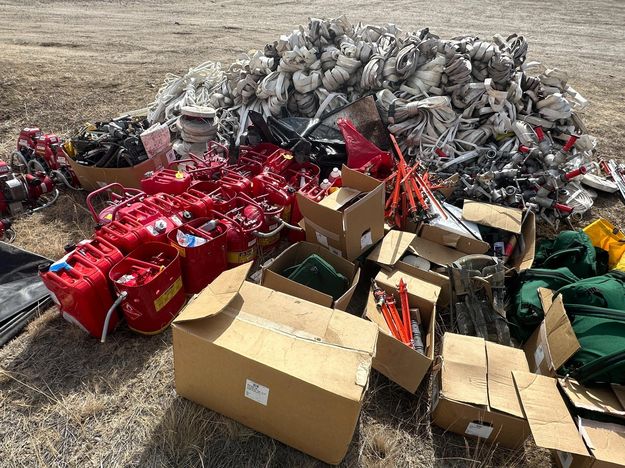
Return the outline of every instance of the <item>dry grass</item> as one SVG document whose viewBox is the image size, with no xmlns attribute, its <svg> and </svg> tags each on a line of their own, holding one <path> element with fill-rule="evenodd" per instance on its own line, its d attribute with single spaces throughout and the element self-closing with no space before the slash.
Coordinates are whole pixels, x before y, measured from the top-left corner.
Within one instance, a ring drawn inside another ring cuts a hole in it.
<svg viewBox="0 0 625 468">
<path fill-rule="evenodd" d="M 232 0 L 204 2 L 114 1 L 72 2 L 54 0 L 20 2 L 13 0 L 0 4 L 0 16 L 8 19 L 0 30 L 0 155 L 9 154 L 21 126 L 36 125 L 61 134 L 85 121 L 106 118 L 146 104 L 153 97 L 165 73 L 180 72 L 207 59 L 230 61 L 240 51 L 262 46 L 312 16 L 335 16 L 341 13 L 373 23 L 393 21 L 407 28 L 428 27 L 446 37 L 472 32 L 484 37 L 494 33 L 521 32 L 530 40 L 530 57 L 570 71 L 571 84 L 593 103 L 585 123 L 599 140 L 601 156 L 619 158 L 625 142 L 625 119 L 622 114 L 625 97 L 625 66 L 622 59 L 624 13 L 618 1 L 570 2 L 565 10 L 554 3 L 468 1 L 452 8 L 430 0 L 418 3 L 405 1 L 389 3 L 348 0 L 338 5 L 327 0 L 312 2 L 253 2 L 238 4 Z M 51 309 L 29 324 L 25 332 L 0 350 L 0 466 L 314 466 L 319 462 L 230 420 L 178 397 L 174 391 L 170 332 L 150 338 L 135 335 L 122 326 L 102 345 L 66 323 Z M 344 466 L 550 466 L 550 455 L 528 443 L 524 450 L 508 451 L 444 432 L 429 425 L 427 381 L 414 397 L 374 372 L 354 439 Z M 82 193 L 64 193 L 53 208 L 17 221 L 18 245 L 53 258 L 61 256 L 66 242 L 80 240 L 92 233 L 92 222 L 84 209 Z M 599 200 L 593 214 L 602 214 L 625 227 L 622 207 L 616 196 Z"/>
</svg>

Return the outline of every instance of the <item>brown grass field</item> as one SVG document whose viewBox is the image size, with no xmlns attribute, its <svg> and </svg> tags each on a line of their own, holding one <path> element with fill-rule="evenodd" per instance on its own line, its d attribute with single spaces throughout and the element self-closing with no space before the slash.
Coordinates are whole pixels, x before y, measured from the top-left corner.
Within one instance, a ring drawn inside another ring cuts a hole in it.
<svg viewBox="0 0 625 468">
<path fill-rule="evenodd" d="M 0 156 L 9 156 L 21 127 L 36 125 L 61 135 L 89 120 L 105 119 L 146 105 L 153 98 L 167 72 L 181 73 L 204 60 L 231 62 L 239 52 L 261 47 L 314 16 L 334 17 L 346 13 L 351 21 L 377 23 L 394 22 L 406 30 L 427 27 L 444 38 L 467 33 L 482 37 L 517 32 L 529 38 L 531 59 L 569 71 L 571 85 L 592 102 L 585 119 L 590 132 L 599 139 L 599 156 L 621 159 L 625 140 L 625 29 L 624 4 L 616 0 L 584 1 L 507 1 L 469 0 L 452 6 L 435 1 L 276 1 L 238 2 L 227 0 L 163 2 L 159 0 L 112 1 L 3 0 L 0 4 Z M 22 334 L 0 350 L 0 466 L 77 466 L 315 466 L 321 463 L 254 431 L 177 396 L 174 387 L 170 331 L 154 337 L 139 336 L 122 327 L 103 345 L 68 325 L 52 309 L 41 313 Z M 550 454 L 528 442 L 525 449 L 514 451 L 495 448 L 443 432 L 429 424 L 427 383 L 413 396 L 374 372 L 357 429 L 344 466 L 551 466 Z M 65 243 L 91 236 L 92 225 L 80 194 L 65 192 L 53 208 L 16 221 L 17 245 L 56 259 Z M 625 227 L 622 205 L 616 196 L 600 198 L 593 212 Z"/>
</svg>

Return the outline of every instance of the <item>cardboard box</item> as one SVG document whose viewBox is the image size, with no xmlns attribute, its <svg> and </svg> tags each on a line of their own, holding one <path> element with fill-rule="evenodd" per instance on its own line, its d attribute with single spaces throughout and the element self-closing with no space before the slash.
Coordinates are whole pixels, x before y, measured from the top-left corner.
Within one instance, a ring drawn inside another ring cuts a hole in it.
<svg viewBox="0 0 625 468">
<path fill-rule="evenodd" d="M 421 354 L 393 337 L 381 313 L 377 310 L 372 295 L 369 293 L 365 316 L 379 327 L 379 332 L 377 350 L 373 363 L 373 367 L 391 380 L 410 392 L 414 393 L 428 373 L 434 359 L 435 345 L 436 305 L 440 291 L 439 287 L 400 271 L 396 270 L 390 272 L 380 271 L 375 280 L 387 293 L 395 295 L 398 311 L 401 311 L 400 301 L 398 296 L 396 286 L 402 278 L 407 285 L 410 308 L 418 307 L 422 321 L 423 339 L 425 347 L 425 354 Z"/>
<path fill-rule="evenodd" d="M 554 297 L 553 292 L 546 289 L 538 289 L 545 316 L 544 320 L 525 344 L 525 353 L 533 374 L 513 373 L 516 387 L 533 436 L 537 445 L 552 450 L 558 463 L 563 467 L 608 467 L 625 466 L 625 389 L 621 386 L 608 386 L 586 387 L 569 378 L 557 378 L 557 370 L 581 348 L 567 315 L 561 296 Z M 623 425 L 599 422 L 607 417 L 614 420 L 623 419 Z M 570 409 L 583 413 L 584 417 L 573 418 Z"/>
<path fill-rule="evenodd" d="M 321 244 L 334 253 L 350 260 L 354 260 L 381 239 L 384 234 L 384 207 L 385 201 L 384 184 L 380 181 L 343 166 L 342 171 L 342 187 L 317 203 L 298 193 L 297 198 L 298 205 L 305 222 L 306 240 L 313 243 Z"/>
<path fill-rule="evenodd" d="M 446 306 L 450 299 L 450 282 L 447 275 L 434 271 L 435 268 L 448 265 L 462 257 L 471 254 L 485 253 L 489 247 L 487 243 L 459 235 L 434 226 L 424 225 L 422 231 L 426 237 L 419 236 L 414 233 L 399 231 L 390 231 L 368 256 L 367 259 L 379 264 L 386 270 L 396 269 L 410 274 L 429 283 L 439 286 L 441 290 L 439 297 L 439 305 Z M 432 264 L 430 270 L 420 269 L 401 260 L 406 253 L 411 253 L 426 259 Z M 453 242 L 457 248 L 447 246 Z"/>
<path fill-rule="evenodd" d="M 127 168 L 99 168 L 91 166 L 84 166 L 77 163 L 72 158 L 68 158 L 68 162 L 75 173 L 82 187 L 88 191 L 92 191 L 114 182 L 118 182 L 125 187 L 130 188 L 140 188 L 140 182 L 146 172 L 158 170 L 168 166 L 169 162 L 174 160 L 173 149 L 169 148 L 163 151 L 135 166 Z"/>
<path fill-rule="evenodd" d="M 443 336 L 440 366 L 437 371 L 432 392 L 432 417 L 435 424 L 443 429 L 463 435 L 482 438 L 490 442 L 496 442 L 505 447 L 516 448 L 521 446 L 529 434 L 529 428 L 517 396 L 512 376 L 512 371 L 530 371 L 523 350 L 492 343 L 481 338 L 448 333 Z"/>
<path fill-rule="evenodd" d="M 535 214 L 529 210 L 525 212 L 519 209 L 511 208 L 468 200 L 465 200 L 463 207 L 462 215 L 463 219 L 519 235 L 520 239 L 516 247 L 523 243 L 523 249 L 517 249 L 509 261 L 508 265 L 518 271 L 524 270 L 530 268 L 534 260 L 536 231 L 535 230 Z"/>
<path fill-rule="evenodd" d="M 338 464 L 346 454 L 358 419 L 376 345 L 377 327 L 370 322 L 343 312 L 330 309 L 245 281 L 250 263 L 223 273 L 187 305 L 173 323 L 174 370 L 176 390 L 180 395 L 328 463 Z"/>
<path fill-rule="evenodd" d="M 285 250 L 267 267 L 262 269 L 261 285 L 320 305 L 345 311 L 355 291 L 360 275 L 360 269 L 353 263 L 332 253 L 320 245 L 307 242 L 298 242 Z M 281 275 L 282 270 L 300 263 L 313 254 L 320 256 L 349 280 L 349 289 L 335 301 L 331 296 L 291 280 Z"/>
<path fill-rule="evenodd" d="M 513 372 L 514 383 L 533 436 L 537 446 L 552 450 L 560 466 L 564 468 L 608 468 L 625 466 L 625 425 L 603 422 L 582 417 L 573 418 L 562 393 L 568 397 L 571 392 L 576 397 L 575 402 L 569 398 L 569 404 L 573 403 L 573 408 L 581 404 L 606 409 L 604 402 L 610 401 L 619 404 L 615 395 L 609 396 L 606 389 L 593 391 L 585 389 L 581 392 L 579 384 L 569 384 L 565 381 L 559 382 L 551 377 L 521 372 Z M 624 409 L 620 405 L 619 412 Z"/>
</svg>

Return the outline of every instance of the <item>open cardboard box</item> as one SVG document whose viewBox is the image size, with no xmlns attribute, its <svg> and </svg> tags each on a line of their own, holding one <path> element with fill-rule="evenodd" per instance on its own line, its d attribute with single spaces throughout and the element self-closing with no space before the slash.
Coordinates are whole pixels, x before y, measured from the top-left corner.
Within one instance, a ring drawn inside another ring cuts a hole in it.
<svg viewBox="0 0 625 468">
<path fill-rule="evenodd" d="M 484 242 L 466 238 L 460 235 L 433 226 L 425 225 L 423 228 L 428 238 L 419 236 L 414 233 L 394 230 L 390 231 L 368 256 L 367 259 L 376 263 L 386 270 L 397 269 L 441 288 L 441 292 L 439 296 L 439 305 L 444 306 L 448 304 L 450 299 L 450 284 L 448 276 L 433 270 L 437 265 L 444 266 L 449 264 L 468 254 L 485 253 L 488 249 L 488 245 Z M 432 263 L 432 268 L 428 270 L 420 269 L 401 260 L 406 253 L 411 253 L 426 259 Z M 456 241 L 457 248 L 448 247 L 444 243 L 446 237 L 449 241 L 453 237 Z"/>
<path fill-rule="evenodd" d="M 479 438 L 498 443 L 505 447 L 516 448 L 522 445 L 529 434 L 529 429 L 516 393 L 511 371 L 530 371 L 523 350 L 486 341 L 481 338 L 450 333 L 443 335 L 441 356 L 432 390 L 432 420 L 437 426 L 455 433 Z"/>
<path fill-rule="evenodd" d="M 402 278 L 406 284 L 408 291 L 409 304 L 411 308 L 419 308 L 425 349 L 425 355 L 407 346 L 392 335 L 382 315 L 377 309 L 372 294 L 369 293 L 365 316 L 379 327 L 379 333 L 377 351 L 373 361 L 373 367 L 391 380 L 410 392 L 414 393 L 428 373 L 434 359 L 435 345 L 436 305 L 440 291 L 439 287 L 400 271 L 396 270 L 390 272 L 380 271 L 375 279 L 379 286 L 383 288 L 386 292 L 395 296 L 398 310 L 401 314 L 401 302 L 397 293 L 397 285 Z"/>
<path fill-rule="evenodd" d="M 355 291 L 360 275 L 360 269 L 353 263 L 332 253 L 321 245 L 304 242 L 299 242 L 290 246 L 275 258 L 273 262 L 262 270 L 261 285 L 317 304 L 345 311 Z M 312 254 L 320 256 L 339 272 L 349 280 L 349 287 L 345 293 L 335 301 L 327 294 L 291 280 L 280 274 L 287 268 L 302 262 Z"/>
<path fill-rule="evenodd" d="M 67 158 L 72 169 L 75 173 L 82 187 L 88 191 L 92 191 L 114 182 L 118 182 L 125 187 L 130 188 L 140 188 L 140 182 L 144 177 L 145 172 L 156 171 L 168 166 L 169 162 L 173 161 L 175 157 L 173 150 L 169 147 L 135 166 L 124 168 L 102 168 L 80 165 L 71 158 Z"/>
<path fill-rule="evenodd" d="M 346 454 L 358 419 L 376 345 L 378 330 L 375 324 L 343 312 L 324 307 L 245 281 L 251 263 L 224 272 L 187 305 L 173 323 L 173 347 L 176 392 L 180 395 L 328 463 L 338 464 Z"/>
<path fill-rule="evenodd" d="M 298 193 L 297 202 L 304 220 L 307 241 L 323 245 L 335 254 L 340 255 L 351 261 L 355 259 L 381 239 L 384 234 L 384 205 L 385 201 L 384 184 L 380 181 L 343 166 L 342 171 L 342 187 L 332 193 L 319 202 L 313 201 Z"/>
<path fill-rule="evenodd" d="M 559 464 L 563 467 L 610 467 L 625 466 L 625 389 L 621 386 L 604 386 L 586 387 L 569 378 L 557 378 L 556 372 L 580 347 L 560 296 L 553 298 L 553 292 L 541 288 L 539 292 L 545 314 L 543 322 L 526 343 L 525 350 L 532 374 L 514 371 L 513 376 L 519 397 L 531 431 L 537 445 L 553 451 Z M 614 420 L 622 419 L 624 425 L 600 422 L 607 417 Z M 584 415 L 574 418 L 570 409 L 580 412 Z"/>
<path fill-rule="evenodd" d="M 553 373 L 580 348 L 574 336 L 560 297 L 553 300 L 553 292 L 541 288 L 539 292 L 545 313 L 545 319 L 521 349 L 503 346 L 478 338 L 448 333 L 444 334 L 440 365 L 435 366 L 437 374 L 434 381 L 432 412 L 434 424 L 458 434 L 478 437 L 512 448 L 519 447 L 530 433 L 512 378 L 512 371 Z"/>
<path fill-rule="evenodd" d="M 397 269 L 441 287 L 441 293 L 439 297 L 439 306 L 446 306 L 451 299 L 449 277 L 445 274 L 435 271 L 436 268 L 447 266 L 465 256 L 473 254 L 485 254 L 490 248 L 489 244 L 478 239 L 451 231 L 439 226 L 424 224 L 418 234 L 393 230 L 388 232 L 380 244 L 368 255 L 367 259 L 379 264 L 385 269 Z M 535 213 L 528 213 L 523 222 L 523 212 L 519 210 L 466 200 L 464 205 L 463 218 L 520 235 L 524 249 L 518 249 L 508 265 L 517 270 L 529 268 L 533 262 L 535 250 Z M 431 264 L 430 270 L 422 270 L 401 260 L 408 252 L 428 260 Z"/>
</svg>

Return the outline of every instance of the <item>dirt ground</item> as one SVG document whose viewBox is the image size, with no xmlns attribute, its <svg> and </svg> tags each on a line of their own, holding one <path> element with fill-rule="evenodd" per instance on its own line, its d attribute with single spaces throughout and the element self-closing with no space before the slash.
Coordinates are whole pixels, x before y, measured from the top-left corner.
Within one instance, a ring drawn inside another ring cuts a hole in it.
<svg viewBox="0 0 625 468">
<path fill-rule="evenodd" d="M 470 33 L 481 37 L 518 32 L 530 41 L 529 59 L 569 71 L 570 84 L 592 102 L 585 118 L 589 131 L 599 139 L 599 156 L 621 159 L 625 140 L 625 55 L 623 51 L 625 15 L 621 1 L 569 1 L 564 8 L 560 2 L 468 0 L 453 6 L 441 6 L 441 2 L 307 1 L 246 2 L 222 1 L 95 1 L 83 2 L 8 0 L 0 2 L 0 157 L 9 155 L 21 127 L 34 125 L 62 134 L 89 120 L 103 119 L 144 106 L 153 98 L 167 72 L 179 73 L 205 60 L 229 62 L 240 52 L 262 47 L 313 16 L 333 17 L 345 13 L 350 20 L 374 23 L 394 22 L 406 30 L 427 27 L 444 38 Z M 32 322 L 24 333 L 0 350 L 0 466 L 317 466 L 317 461 L 221 416 L 179 398 L 174 391 L 170 332 L 150 338 L 135 335 L 122 327 L 103 346 L 67 324 L 51 309 Z M 550 455 L 528 443 L 524 450 L 493 449 L 429 426 L 427 384 L 413 397 L 381 376 L 374 373 L 354 440 L 343 465 L 349 466 L 550 466 Z M 90 236 L 92 227 L 79 194 L 65 193 L 53 208 L 18 221 L 16 244 L 52 258 L 60 257 L 64 243 Z M 601 198 L 592 212 L 625 227 L 622 205 L 616 196 Z"/>
</svg>

